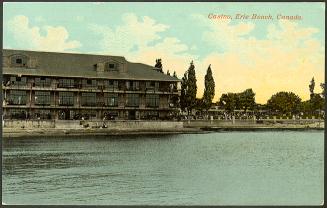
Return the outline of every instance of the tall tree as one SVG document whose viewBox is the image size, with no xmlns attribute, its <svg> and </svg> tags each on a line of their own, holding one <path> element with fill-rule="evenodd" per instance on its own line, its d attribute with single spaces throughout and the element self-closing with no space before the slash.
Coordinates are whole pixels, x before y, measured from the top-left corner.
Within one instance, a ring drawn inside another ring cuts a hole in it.
<svg viewBox="0 0 327 208">
<path fill-rule="evenodd" d="M 163 73 L 163 71 L 162 60 L 160 59 L 156 59 L 156 63 L 155 66 L 159 72 Z"/>
<path fill-rule="evenodd" d="M 167 71 L 167 75 L 170 76 L 170 73 L 168 69 Z"/>
<path fill-rule="evenodd" d="M 183 79 L 182 77 L 181 88 L 180 104 L 180 106 L 182 111 L 186 111 L 185 110 L 187 107 L 187 96 L 186 98 L 187 85 L 188 81 L 187 70 L 184 74 Z"/>
<path fill-rule="evenodd" d="M 311 81 L 309 86 L 310 96 L 311 98 L 314 94 L 315 82 L 314 77 L 313 77 Z"/>
<path fill-rule="evenodd" d="M 187 72 L 187 86 L 186 95 L 188 114 L 189 114 L 196 105 L 196 101 L 197 87 L 196 80 L 197 82 L 195 71 L 195 67 L 192 60 L 192 63 L 191 61 L 190 66 Z"/>
<path fill-rule="evenodd" d="M 298 111 L 300 106 L 301 100 L 298 95 L 297 95 L 292 92 L 279 92 L 275 94 L 267 101 L 267 105 L 269 109 L 278 111 L 282 113 L 294 113 Z"/>
<path fill-rule="evenodd" d="M 177 78 L 176 70 L 175 72 L 174 70 L 173 77 Z"/>
<path fill-rule="evenodd" d="M 214 98 L 215 92 L 215 83 L 214 79 L 212 75 L 211 64 L 210 64 L 207 70 L 207 72 L 205 76 L 205 87 L 203 96 L 202 101 L 203 99 L 203 106 L 206 111 L 211 107 L 213 98 Z"/>
</svg>

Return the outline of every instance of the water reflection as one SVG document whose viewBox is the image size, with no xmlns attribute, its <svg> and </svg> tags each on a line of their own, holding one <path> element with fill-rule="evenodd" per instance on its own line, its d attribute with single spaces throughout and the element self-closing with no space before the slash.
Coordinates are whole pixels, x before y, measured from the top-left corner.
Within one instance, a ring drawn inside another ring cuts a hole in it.
<svg viewBox="0 0 327 208">
<path fill-rule="evenodd" d="M 323 132 L 229 132 L 223 133 L 185 135 L 169 135 L 125 136 L 82 138 L 77 137 L 61 138 L 37 138 L 3 139 L 3 200 L 9 204 L 133 204 L 139 204 L 216 205 L 291 204 L 319 204 L 323 195 Z"/>
</svg>

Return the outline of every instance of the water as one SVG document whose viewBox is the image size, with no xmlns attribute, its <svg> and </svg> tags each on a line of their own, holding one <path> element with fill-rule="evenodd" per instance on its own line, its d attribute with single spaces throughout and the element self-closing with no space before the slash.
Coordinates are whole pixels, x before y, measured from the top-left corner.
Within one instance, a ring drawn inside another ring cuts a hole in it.
<svg viewBox="0 0 327 208">
<path fill-rule="evenodd" d="M 239 132 L 153 136 L 123 136 L 84 138 L 75 137 L 55 138 L 31 138 L 3 139 L 2 200 L 7 204 L 39 204 L 138 205 L 293 205 L 320 205 L 323 200 L 323 166 L 324 136 L 323 131 L 299 132 L 286 131 L 274 132 Z"/>
</svg>

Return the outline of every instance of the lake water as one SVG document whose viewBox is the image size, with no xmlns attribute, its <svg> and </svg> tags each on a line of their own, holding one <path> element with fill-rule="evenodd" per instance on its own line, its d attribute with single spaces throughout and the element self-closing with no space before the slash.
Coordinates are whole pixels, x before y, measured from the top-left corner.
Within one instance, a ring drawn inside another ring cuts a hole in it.
<svg viewBox="0 0 327 208">
<path fill-rule="evenodd" d="M 262 205 L 319 205 L 323 202 L 324 180 L 323 166 L 324 160 L 324 131 L 273 131 L 271 132 L 236 132 L 155 136 L 127 136 L 95 137 L 35 138 L 3 139 L 2 194 L 2 201 L 7 204 L 55 204 L 106 205 Z"/>
</svg>

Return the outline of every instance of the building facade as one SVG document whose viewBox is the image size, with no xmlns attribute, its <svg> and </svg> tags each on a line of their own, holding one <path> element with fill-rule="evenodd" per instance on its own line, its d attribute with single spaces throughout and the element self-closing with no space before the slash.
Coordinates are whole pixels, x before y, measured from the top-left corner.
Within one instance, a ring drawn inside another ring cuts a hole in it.
<svg viewBox="0 0 327 208">
<path fill-rule="evenodd" d="M 180 79 L 158 72 L 156 68 L 144 64 L 128 62 L 124 57 L 66 53 L 42 52 L 4 49 L 3 54 L 3 82 L 2 86 L 3 108 L 3 119 L 57 119 L 66 120 L 93 119 L 110 120 L 169 119 L 171 115 L 178 111 L 177 102 L 180 92 Z"/>
</svg>

